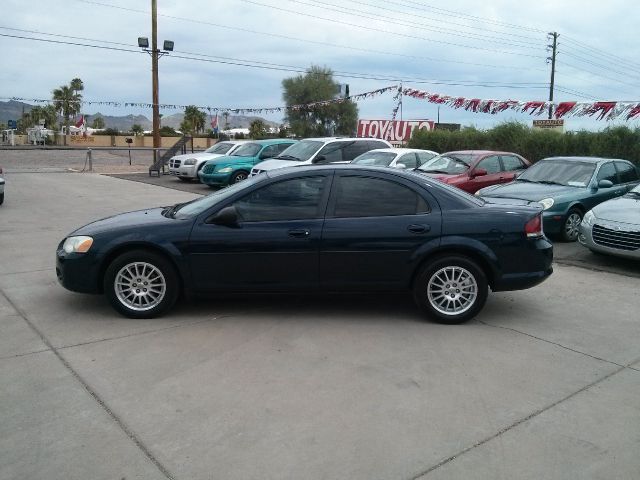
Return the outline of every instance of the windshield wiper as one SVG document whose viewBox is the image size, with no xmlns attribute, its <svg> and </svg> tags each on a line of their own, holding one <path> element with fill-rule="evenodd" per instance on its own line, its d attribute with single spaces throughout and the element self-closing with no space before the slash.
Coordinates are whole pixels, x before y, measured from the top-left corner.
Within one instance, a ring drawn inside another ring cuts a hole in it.
<svg viewBox="0 0 640 480">
<path fill-rule="evenodd" d="M 541 184 L 556 185 L 560 185 L 565 186 L 565 184 L 553 181 L 547 180 L 540 180 L 536 182 Z"/>
<path fill-rule="evenodd" d="M 279 155 L 273 158 L 278 159 L 289 159 L 297 161 L 301 161 L 299 158 L 288 154 L 284 155 Z"/>
</svg>

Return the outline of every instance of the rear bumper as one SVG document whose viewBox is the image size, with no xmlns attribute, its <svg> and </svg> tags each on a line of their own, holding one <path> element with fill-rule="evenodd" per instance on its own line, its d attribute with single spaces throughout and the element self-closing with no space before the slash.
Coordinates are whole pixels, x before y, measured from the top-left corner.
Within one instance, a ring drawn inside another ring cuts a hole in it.
<svg viewBox="0 0 640 480">
<path fill-rule="evenodd" d="M 545 281 L 553 272 L 553 246 L 546 237 L 542 237 L 531 242 L 527 251 L 523 253 L 519 263 L 527 266 L 527 271 L 504 273 L 495 277 L 492 286 L 492 291 L 506 291 L 521 290 L 533 287 Z"/>
</svg>

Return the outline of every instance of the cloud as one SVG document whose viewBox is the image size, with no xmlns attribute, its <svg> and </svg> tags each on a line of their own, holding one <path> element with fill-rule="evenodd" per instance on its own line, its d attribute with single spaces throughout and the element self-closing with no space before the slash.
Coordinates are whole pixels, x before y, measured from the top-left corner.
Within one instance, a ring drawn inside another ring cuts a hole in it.
<svg viewBox="0 0 640 480">
<path fill-rule="evenodd" d="M 561 32 L 556 85 L 573 93 L 556 92 L 556 100 L 572 100 L 578 92 L 599 99 L 636 100 L 640 64 L 633 62 L 640 52 L 635 37 L 635 16 L 629 14 L 630 4 L 618 0 L 588 4 L 578 0 L 492 1 L 451 0 L 444 4 L 432 2 L 365 0 L 347 3 L 334 0 L 254 0 L 265 5 L 305 13 L 307 17 L 241 0 L 173 2 L 159 0 L 159 41 L 174 39 L 176 54 L 160 59 L 160 96 L 162 103 L 240 107 L 281 106 L 281 81 L 295 73 L 175 58 L 187 52 L 293 66 L 326 65 L 338 72 L 360 72 L 406 79 L 405 85 L 444 94 L 483 98 L 546 99 L 549 68 L 545 61 L 548 30 Z M 150 57 L 146 54 L 111 51 L 3 37 L 3 67 L 0 71 L 0 96 L 50 98 L 51 90 L 77 76 L 84 79 L 86 99 L 150 102 Z M 2 26 L 130 44 L 135 51 L 138 36 L 151 37 L 150 15 L 76 0 L 51 8 L 51 2 L 4 0 Z M 440 108 L 441 120 L 485 127 L 512 117 L 508 114 L 491 116 Z M 361 117 L 388 118 L 394 106 L 390 95 L 360 103 Z M 437 106 L 408 98 L 403 105 L 404 118 L 436 118 Z M 389 81 L 335 77 L 340 82 L 349 83 L 352 94 L 389 85 Z M 420 83 L 415 79 L 464 81 L 470 83 L 503 82 L 500 88 Z M 113 6 L 148 12 L 150 2 L 126 2 L 122 0 L 100 0 Z M 568 120 L 571 127 L 601 128 L 607 124 L 589 119 Z M 150 113 L 142 110 L 100 109 L 107 114 Z M 540 88 L 506 88 L 523 83 L 538 83 Z M 0 33 L 40 37 L 44 36 L 0 29 Z M 515 115 L 517 119 L 529 120 L 529 116 Z"/>
</svg>

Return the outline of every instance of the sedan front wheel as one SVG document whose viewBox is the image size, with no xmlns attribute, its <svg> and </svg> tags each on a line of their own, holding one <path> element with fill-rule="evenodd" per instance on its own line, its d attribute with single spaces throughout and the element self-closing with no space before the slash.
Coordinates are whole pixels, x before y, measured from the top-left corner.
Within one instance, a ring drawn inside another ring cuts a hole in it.
<svg viewBox="0 0 640 480">
<path fill-rule="evenodd" d="M 112 305 L 117 311 L 130 318 L 152 318 L 160 315 L 170 309 L 177 299 L 179 291 L 179 283 L 177 274 L 172 264 L 162 256 L 154 253 L 137 250 L 124 253 L 116 258 L 107 268 L 104 279 L 104 288 L 105 294 Z"/>
<path fill-rule="evenodd" d="M 562 237 L 564 241 L 570 242 L 574 242 L 577 240 L 579 232 L 579 226 L 582 220 L 583 215 L 581 211 L 575 208 L 573 208 L 568 211 L 567 217 L 564 223 L 562 231 Z"/>
</svg>

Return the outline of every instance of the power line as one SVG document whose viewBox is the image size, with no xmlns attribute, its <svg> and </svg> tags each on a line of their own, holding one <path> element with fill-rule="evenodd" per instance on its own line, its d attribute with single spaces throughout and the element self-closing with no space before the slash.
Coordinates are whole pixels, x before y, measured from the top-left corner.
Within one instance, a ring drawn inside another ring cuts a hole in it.
<svg viewBox="0 0 640 480">
<path fill-rule="evenodd" d="M 526 83 L 517 83 L 513 84 L 500 82 L 473 82 L 461 80 L 450 80 L 424 79 L 412 77 L 372 74 L 374 73 L 333 71 L 333 75 L 337 77 L 352 78 L 366 80 L 389 81 L 409 81 L 415 83 L 456 86 L 465 86 L 491 88 L 535 89 L 544 88 L 544 84 Z M 308 68 L 296 66 L 276 64 L 224 57 L 215 57 L 205 54 L 181 52 L 174 52 L 169 58 L 173 58 L 211 63 L 222 64 L 296 73 L 308 73 Z M 73 42 L 5 34 L 0 34 L 0 36 L 5 37 L 49 43 L 70 45 L 133 53 L 143 53 L 139 50 Z M 185 53 L 180 55 L 175 53 Z"/>
<path fill-rule="evenodd" d="M 387 24 L 398 25 L 413 28 L 419 27 L 422 29 L 432 31 L 437 33 L 493 43 L 512 46 L 518 48 L 524 48 L 539 49 L 539 45 L 533 42 L 486 35 L 470 32 L 463 32 L 446 28 L 438 28 L 428 24 L 406 20 L 400 21 L 396 18 L 382 18 L 374 13 L 342 6 L 317 0 L 312 0 L 312 3 L 306 2 L 299 0 L 287 0 L 290 2 L 336 12 L 341 13 L 347 13 L 355 17 L 383 21 Z M 384 10 L 394 12 L 394 10 L 382 7 L 375 7 Z"/>
<path fill-rule="evenodd" d="M 592 54 L 600 56 L 606 59 L 616 59 L 620 62 L 628 64 L 632 64 L 640 67 L 640 62 L 630 60 L 612 53 L 586 44 L 565 36 L 564 40 L 574 45 L 578 48 L 588 51 Z"/>
<path fill-rule="evenodd" d="M 253 0 L 239 0 L 243 2 L 288 13 L 292 13 L 301 16 L 329 22 L 333 24 L 340 24 L 369 31 L 372 31 L 407 38 L 415 39 L 432 42 L 453 46 L 477 50 L 489 51 L 502 54 L 522 56 L 541 59 L 541 57 L 535 55 L 527 54 L 520 52 L 503 51 L 484 47 L 462 44 L 413 35 L 396 32 L 347 22 L 333 18 L 328 18 L 288 9 L 268 4 L 261 3 Z"/>
<path fill-rule="evenodd" d="M 430 61 L 482 67 L 498 69 L 511 69 L 522 70 L 522 67 L 506 65 L 496 65 L 473 62 L 468 62 L 434 57 L 418 56 L 386 51 L 350 46 L 306 39 L 279 34 L 243 28 L 190 18 L 163 14 L 157 16 L 169 19 L 236 31 L 296 41 L 305 43 L 366 53 L 370 53 L 408 58 L 416 60 L 425 60 Z M 140 14 L 149 15 L 149 11 L 141 10 L 89 0 L 75 0 L 82 3 L 116 9 Z M 547 71 L 543 69 L 528 68 L 529 71 Z"/>
<path fill-rule="evenodd" d="M 403 12 L 396 9 L 388 8 L 370 3 L 355 0 L 351 0 L 351 3 L 357 4 L 395 13 L 409 14 L 413 17 L 421 18 L 427 20 L 452 25 L 469 29 L 477 29 L 485 32 L 510 35 L 512 37 L 519 37 L 534 42 L 538 41 L 538 39 L 534 37 L 512 33 L 488 29 L 486 25 L 480 26 L 466 24 L 454 22 L 447 20 L 438 19 L 414 13 Z M 389 0 L 385 0 L 385 5 L 394 5 L 407 7 L 408 6 Z M 315 3 L 322 4 L 326 4 L 336 6 L 335 4 L 330 4 L 317 0 L 310 0 Z"/>
<path fill-rule="evenodd" d="M 576 55 L 570 52 L 564 51 L 564 55 L 574 58 L 582 62 L 605 70 L 609 72 L 618 73 L 622 75 L 626 75 L 632 77 L 637 77 L 637 75 L 633 75 L 626 71 L 618 70 L 609 66 L 598 63 L 591 60 L 578 55 Z M 635 71 L 635 68 L 630 70 Z M 637 72 L 640 73 L 640 70 Z"/>
<path fill-rule="evenodd" d="M 623 81 L 619 79 L 614 77 L 610 77 L 594 71 L 581 67 L 562 61 L 558 60 L 557 62 L 561 64 L 569 67 L 575 70 L 581 71 L 592 75 L 600 78 L 604 78 L 610 80 L 623 84 L 637 88 L 638 85 Z"/>
<path fill-rule="evenodd" d="M 561 86 L 556 84 L 555 88 L 559 91 L 582 98 L 592 100 L 597 100 L 597 98 L 590 95 L 586 93 L 569 88 Z"/>
<path fill-rule="evenodd" d="M 547 34 L 547 31 L 530 27 L 503 22 L 483 17 L 476 16 L 457 11 L 449 10 L 424 4 L 409 0 L 403 0 L 407 3 L 403 4 L 397 2 L 395 3 L 403 6 L 418 10 L 427 11 L 432 11 L 439 15 L 446 16 L 480 22 L 486 24 L 490 24 L 502 27 Z"/>
</svg>

